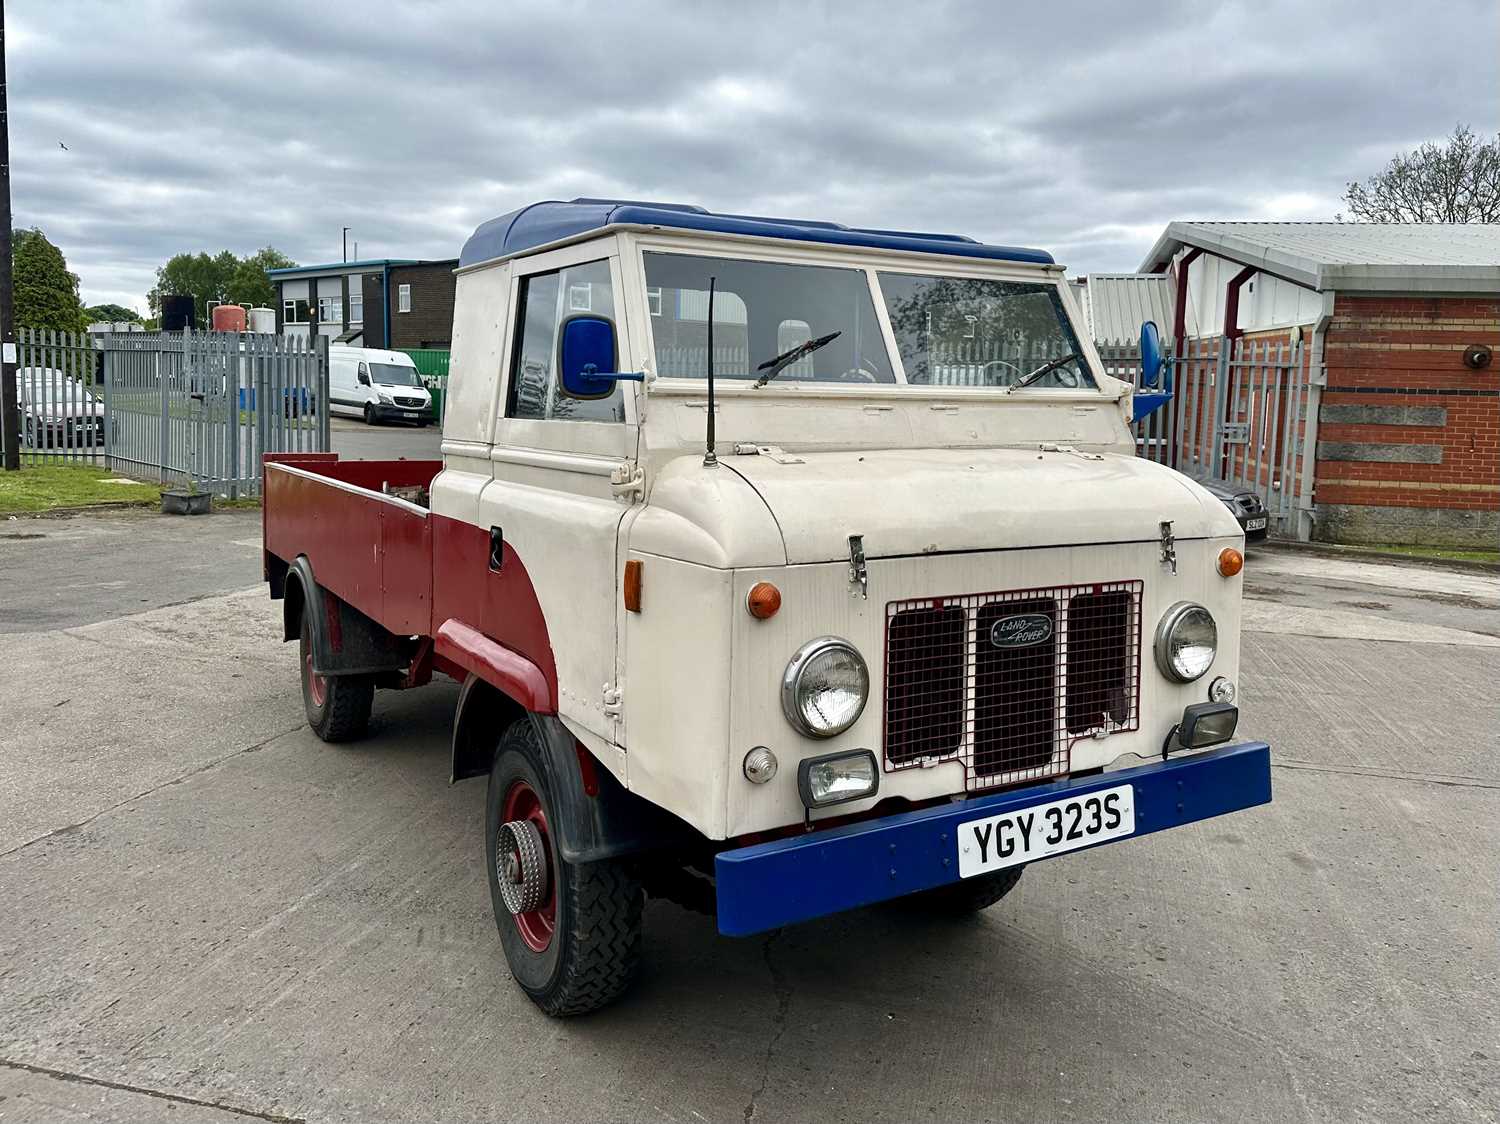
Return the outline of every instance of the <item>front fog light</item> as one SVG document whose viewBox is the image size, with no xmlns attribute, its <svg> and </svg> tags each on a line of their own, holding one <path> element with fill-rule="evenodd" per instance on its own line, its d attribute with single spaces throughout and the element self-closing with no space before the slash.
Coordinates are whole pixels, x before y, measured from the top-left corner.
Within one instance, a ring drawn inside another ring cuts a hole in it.
<svg viewBox="0 0 1500 1124">
<path fill-rule="evenodd" d="M 1208 694 L 1211 701 L 1221 703 L 1234 703 L 1236 696 L 1236 688 L 1234 683 L 1226 677 L 1221 676 L 1215 678 L 1210 685 Z"/>
<path fill-rule="evenodd" d="M 806 644 L 794 654 L 784 673 L 782 685 L 782 700 L 784 712 L 789 722 L 807 736 L 823 738 L 834 736 L 852 726 L 862 712 L 869 692 L 869 674 L 862 657 L 848 642 L 834 637 L 820 637 Z"/>
<path fill-rule="evenodd" d="M 1205 607 L 1191 602 L 1178 602 L 1169 608 L 1162 618 L 1156 633 L 1154 649 L 1158 667 L 1165 676 L 1180 683 L 1192 682 L 1205 674 L 1212 664 L 1216 653 L 1217 631 L 1214 619 Z"/>
<path fill-rule="evenodd" d="M 1191 705 L 1185 708 L 1180 724 L 1176 731 L 1176 740 L 1181 747 L 1196 749 L 1218 744 L 1229 740 L 1233 735 L 1237 726 L 1238 712 L 1234 705 L 1211 702 Z"/>
<path fill-rule="evenodd" d="M 799 793 L 804 804 L 808 809 L 838 804 L 871 796 L 878 789 L 878 775 L 873 751 L 857 750 L 803 760 L 799 765 L 798 778 Z"/>
</svg>

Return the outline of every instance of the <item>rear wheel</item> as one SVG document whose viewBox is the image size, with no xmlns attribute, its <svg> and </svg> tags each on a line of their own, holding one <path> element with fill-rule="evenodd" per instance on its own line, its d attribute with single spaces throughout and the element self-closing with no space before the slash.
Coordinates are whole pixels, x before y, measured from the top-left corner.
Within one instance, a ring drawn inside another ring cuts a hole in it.
<svg viewBox="0 0 1500 1124">
<path fill-rule="evenodd" d="M 638 879 L 619 861 L 572 863 L 561 858 L 553 827 L 557 821 L 555 799 L 541 765 L 541 748 L 530 720 L 515 722 L 502 737 L 490 775 L 487 806 L 486 861 L 496 922 L 511 974 L 522 989 L 547 1015 L 564 1016 L 591 1012 L 617 999 L 633 981 L 639 961 L 643 896 Z"/>
<path fill-rule="evenodd" d="M 952 916 L 961 916 L 984 910 L 997 903 L 1017 885 L 1025 869 L 1022 865 L 940 886 L 899 899 L 901 904 L 933 914 Z"/>
<path fill-rule="evenodd" d="M 333 743 L 353 740 L 365 735 L 372 706 L 375 686 L 372 676 L 326 676 L 316 673 L 313 668 L 314 648 L 310 615 L 304 611 L 301 626 L 300 651 L 301 680 L 305 713 L 309 725 L 322 741 Z"/>
</svg>

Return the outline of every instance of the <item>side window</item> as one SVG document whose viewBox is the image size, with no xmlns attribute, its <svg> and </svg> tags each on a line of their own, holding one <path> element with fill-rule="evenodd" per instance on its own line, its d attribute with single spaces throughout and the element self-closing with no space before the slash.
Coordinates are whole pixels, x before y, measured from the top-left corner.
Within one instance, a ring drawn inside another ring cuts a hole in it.
<svg viewBox="0 0 1500 1124">
<path fill-rule="evenodd" d="M 514 354 L 506 416 L 516 418 L 617 422 L 624 422 L 623 392 L 618 384 L 608 398 L 581 400 L 567 395 L 557 383 L 557 361 L 561 326 L 569 315 L 589 314 L 616 321 L 608 261 L 596 261 L 548 273 L 521 278 L 517 314 L 517 343 Z"/>
</svg>

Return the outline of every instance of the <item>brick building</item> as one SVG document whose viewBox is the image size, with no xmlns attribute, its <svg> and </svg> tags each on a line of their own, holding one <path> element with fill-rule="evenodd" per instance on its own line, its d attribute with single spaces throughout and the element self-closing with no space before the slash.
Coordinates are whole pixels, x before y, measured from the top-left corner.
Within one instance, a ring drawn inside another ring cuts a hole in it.
<svg viewBox="0 0 1500 1124">
<path fill-rule="evenodd" d="M 363 280 L 365 346 L 401 349 L 446 349 L 450 348 L 455 300 L 457 259 L 393 264 L 383 273 L 365 274 Z"/>
<path fill-rule="evenodd" d="M 1500 546 L 1500 363 L 1491 358 L 1500 348 L 1500 225 L 1176 222 L 1168 227 L 1143 263 L 1142 272 L 1165 275 L 1174 294 L 1171 336 L 1187 343 L 1216 339 L 1254 344 L 1293 340 L 1306 376 L 1306 394 L 1282 419 L 1301 455 L 1296 468 L 1303 481 L 1295 532 L 1299 538 L 1348 543 L 1399 543 L 1494 549 Z"/>
</svg>

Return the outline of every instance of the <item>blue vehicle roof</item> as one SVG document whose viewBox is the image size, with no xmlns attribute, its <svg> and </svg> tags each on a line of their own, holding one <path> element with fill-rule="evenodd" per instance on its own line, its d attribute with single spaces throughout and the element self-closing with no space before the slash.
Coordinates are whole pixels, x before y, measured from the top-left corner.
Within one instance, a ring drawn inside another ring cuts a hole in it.
<svg viewBox="0 0 1500 1124">
<path fill-rule="evenodd" d="M 570 201 L 543 201 L 503 215 L 482 224 L 466 242 L 459 258 L 459 268 L 515 254 L 577 235 L 623 225 L 641 225 L 890 250 L 939 254 L 976 259 L 1053 264 L 1054 258 L 1044 250 L 985 244 L 961 235 L 868 229 L 827 222 L 713 213 L 694 205 L 653 202 L 581 198 Z"/>
</svg>

